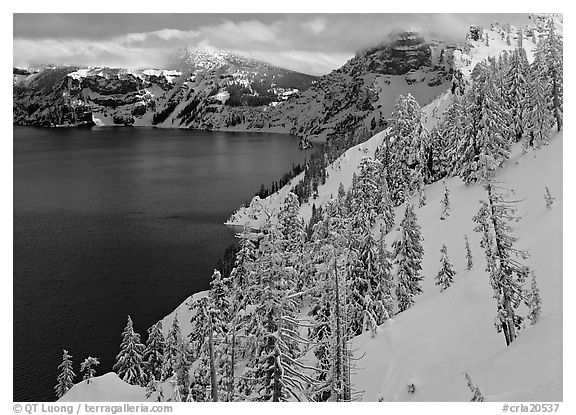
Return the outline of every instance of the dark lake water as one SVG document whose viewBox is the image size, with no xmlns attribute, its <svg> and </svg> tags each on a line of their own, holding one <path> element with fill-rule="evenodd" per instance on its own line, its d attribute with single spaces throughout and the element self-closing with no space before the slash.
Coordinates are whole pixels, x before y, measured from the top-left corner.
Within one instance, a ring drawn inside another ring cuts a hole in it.
<svg viewBox="0 0 576 415">
<path fill-rule="evenodd" d="M 78 375 L 80 362 L 89 356 L 100 357 L 99 375 L 110 371 L 119 347 L 127 315 L 133 317 L 135 329 L 143 335 L 148 327 L 170 312 L 193 292 L 206 289 L 214 267 L 228 245 L 234 242 L 233 232 L 222 224 L 237 207 L 254 195 L 262 183 L 268 185 L 311 153 L 299 151 L 295 137 L 272 134 L 201 132 L 139 128 L 63 129 L 41 129 L 14 127 L 14 228 L 13 259 L 14 365 L 14 401 L 50 401 L 56 399 L 53 391 L 63 348 L 74 356 L 74 370 Z"/>
</svg>

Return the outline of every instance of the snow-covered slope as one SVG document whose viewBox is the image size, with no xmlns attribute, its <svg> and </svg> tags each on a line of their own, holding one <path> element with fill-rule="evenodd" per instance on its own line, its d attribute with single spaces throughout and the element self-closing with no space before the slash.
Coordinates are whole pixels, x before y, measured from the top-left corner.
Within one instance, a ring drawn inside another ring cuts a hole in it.
<svg viewBox="0 0 576 415">
<path fill-rule="evenodd" d="M 120 379 L 117 374 L 112 371 L 101 376 L 94 377 L 89 384 L 83 381 L 73 386 L 59 401 L 62 402 L 88 402 L 92 401 L 99 402 L 142 402 L 147 401 L 146 397 L 145 388 L 128 384 Z"/>
<path fill-rule="evenodd" d="M 548 147 L 521 156 L 519 146 L 515 147 L 516 154 L 507 163 L 497 179 L 513 190 L 515 197 L 521 200 L 518 213 L 522 218 L 514 233 L 519 238 L 518 247 L 530 251 L 531 257 L 526 262 L 536 273 L 543 304 L 541 319 L 536 325 L 526 327 L 510 347 L 506 347 L 503 335 L 496 332 L 493 323 L 496 312 L 496 305 L 485 268 L 486 263 L 479 235 L 475 233 L 472 218 L 479 209 L 479 199 L 486 199 L 486 193 L 480 185 L 466 187 L 459 178 L 445 180 L 450 192 L 452 214 L 444 221 L 440 220 L 443 191 L 441 182 L 426 187 L 427 205 L 415 211 L 424 236 L 423 294 L 416 298 L 416 306 L 398 315 L 391 321 L 380 327 L 378 335 L 374 339 L 367 333 L 354 339 L 352 343 L 358 357 L 364 355 L 357 363 L 357 370 L 352 380 L 356 389 L 364 392 L 363 399 L 369 401 L 460 401 L 472 398 L 462 372 L 467 372 L 488 401 L 562 401 L 562 132 L 552 139 Z M 440 251 L 442 244 L 447 244 L 449 257 L 456 269 L 455 283 L 441 294 L 433 279 L 440 268 Z M 464 234 L 469 235 L 475 266 L 469 271 L 465 270 Z M 546 211 L 544 196 L 546 186 L 556 199 L 551 211 Z M 389 247 L 398 235 L 392 231 L 386 238 Z M 414 394 L 407 393 L 410 382 L 417 386 Z M 399 207 L 396 213 L 398 222 L 403 215 L 403 208 Z"/>
</svg>

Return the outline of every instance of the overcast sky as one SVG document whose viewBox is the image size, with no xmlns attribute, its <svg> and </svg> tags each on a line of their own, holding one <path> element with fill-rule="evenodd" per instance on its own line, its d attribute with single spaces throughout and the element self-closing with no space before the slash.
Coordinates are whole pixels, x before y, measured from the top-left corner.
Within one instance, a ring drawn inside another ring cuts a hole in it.
<svg viewBox="0 0 576 415">
<path fill-rule="evenodd" d="M 428 38 L 463 40 L 470 24 L 487 26 L 494 20 L 518 25 L 528 23 L 528 14 L 14 14 L 13 21 L 13 61 L 15 66 L 27 67 L 45 63 L 140 68 L 160 68 L 165 66 L 177 49 L 184 46 L 217 48 L 234 51 L 284 67 L 312 74 L 324 74 L 339 67 L 358 50 L 382 42 L 391 30 L 409 28 L 418 30 Z"/>
</svg>

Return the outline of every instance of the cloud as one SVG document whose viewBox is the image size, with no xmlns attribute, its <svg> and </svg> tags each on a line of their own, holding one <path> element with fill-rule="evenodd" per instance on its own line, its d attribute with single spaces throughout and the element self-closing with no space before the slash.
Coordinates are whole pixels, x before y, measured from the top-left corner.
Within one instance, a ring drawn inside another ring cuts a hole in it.
<svg viewBox="0 0 576 415">
<path fill-rule="evenodd" d="M 488 25 L 494 19 L 504 22 L 519 23 L 523 15 L 437 14 L 335 14 L 313 15 L 299 14 L 265 15 L 213 15 L 202 24 L 195 14 L 189 18 L 196 22 L 193 28 L 184 25 L 188 15 L 175 17 L 179 27 L 171 27 L 169 18 L 158 15 L 155 20 L 161 20 L 166 27 L 156 25 L 150 31 L 151 17 L 130 19 L 130 15 L 108 15 L 82 17 L 82 22 L 87 28 L 83 37 L 71 35 L 69 27 L 76 28 L 83 27 L 74 15 L 43 15 L 35 20 L 43 23 L 50 35 L 42 36 L 40 30 L 30 29 L 28 24 L 33 15 L 20 19 L 15 18 L 13 63 L 19 67 L 42 63 L 70 64 L 96 66 L 157 67 L 165 66 L 174 52 L 180 47 L 210 47 L 241 52 L 249 56 L 302 72 L 317 74 L 325 73 L 338 67 L 358 51 L 382 42 L 392 30 L 413 27 L 429 38 L 452 40 L 464 38 L 470 24 Z M 129 25 L 125 33 L 121 33 L 118 26 Z M 58 37 L 58 26 L 63 27 Z"/>
<path fill-rule="evenodd" d="M 302 25 L 306 30 L 314 34 L 314 35 L 318 35 L 323 32 L 326 28 L 327 26 L 327 22 L 325 18 L 319 17 L 320 18 L 316 18 L 303 22 Z"/>
</svg>

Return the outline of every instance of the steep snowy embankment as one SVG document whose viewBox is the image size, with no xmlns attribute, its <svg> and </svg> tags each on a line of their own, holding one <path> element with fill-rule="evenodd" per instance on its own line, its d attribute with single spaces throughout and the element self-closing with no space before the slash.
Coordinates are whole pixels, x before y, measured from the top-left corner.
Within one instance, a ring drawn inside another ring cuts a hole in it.
<svg viewBox="0 0 576 415">
<path fill-rule="evenodd" d="M 479 209 L 479 200 L 487 197 L 481 185 L 466 187 L 458 177 L 445 181 L 450 191 L 452 214 L 444 221 L 440 221 L 442 183 L 426 186 L 427 205 L 415 210 L 424 237 L 423 294 L 417 297 L 416 306 L 396 316 L 393 320 L 381 326 L 375 339 L 367 333 L 352 340 L 356 356 L 363 356 L 357 363 L 356 372 L 352 379 L 355 389 L 364 392 L 363 401 L 457 401 L 468 400 L 472 397 L 462 374 L 467 371 L 488 401 L 562 401 L 562 132 L 552 139 L 549 146 L 522 156 L 517 145 L 515 154 L 496 178 L 514 191 L 514 197 L 519 200 L 518 213 L 521 218 L 514 233 L 519 239 L 517 247 L 529 250 L 531 256 L 526 262 L 536 273 L 543 304 L 541 319 L 536 325 L 526 327 L 510 347 L 506 347 L 503 335 L 497 333 L 493 325 L 496 305 L 485 268 L 484 252 L 479 244 L 481 235 L 473 232 L 474 224 L 472 218 Z M 453 286 L 441 293 L 433 283 L 440 266 L 440 250 L 443 243 L 447 244 L 449 257 L 457 272 Z M 469 235 L 475 266 L 469 271 L 465 270 L 464 233 Z M 551 211 L 546 211 L 544 197 L 545 186 L 556 199 Z M 398 233 L 392 232 L 386 238 L 389 247 Z M 410 382 L 417 388 L 414 394 L 407 393 Z M 401 206 L 397 211 L 397 224 L 404 214 Z"/>
</svg>

